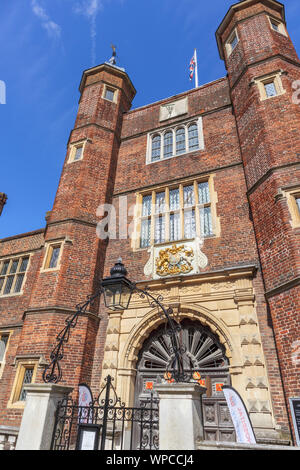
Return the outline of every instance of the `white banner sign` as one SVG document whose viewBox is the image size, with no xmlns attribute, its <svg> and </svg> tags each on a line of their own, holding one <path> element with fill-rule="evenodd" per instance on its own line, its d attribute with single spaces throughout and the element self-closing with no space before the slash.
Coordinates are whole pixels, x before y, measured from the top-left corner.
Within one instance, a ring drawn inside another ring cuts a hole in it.
<svg viewBox="0 0 300 470">
<path fill-rule="evenodd" d="M 237 442 L 241 443 L 256 444 L 256 441 L 251 422 L 246 408 L 242 399 L 236 390 L 229 386 L 225 385 L 222 387 L 226 400 L 231 416 L 235 429 L 237 438 Z"/>
</svg>

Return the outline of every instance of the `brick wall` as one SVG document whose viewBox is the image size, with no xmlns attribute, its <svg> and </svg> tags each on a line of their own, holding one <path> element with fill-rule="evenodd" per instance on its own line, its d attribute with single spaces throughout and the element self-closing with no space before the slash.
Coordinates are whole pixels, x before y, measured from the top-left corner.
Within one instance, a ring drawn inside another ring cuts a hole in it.
<svg viewBox="0 0 300 470">
<path fill-rule="evenodd" d="M 272 30 L 267 15 L 280 19 L 284 23 L 279 3 L 271 9 L 266 1 L 257 1 L 250 4 L 237 5 L 228 24 L 219 30 L 223 46 L 231 30 L 236 27 L 240 41 L 229 57 L 224 53 L 231 89 L 231 94 L 237 125 L 251 211 L 262 269 L 264 283 L 276 340 L 276 346 L 281 368 L 276 372 L 278 376 L 282 374 L 285 401 L 288 409 L 287 398 L 299 394 L 300 368 L 298 363 L 292 363 L 291 354 L 300 327 L 299 276 L 300 259 L 299 240 L 299 230 L 292 228 L 291 217 L 286 198 L 279 198 L 282 188 L 300 184 L 299 159 L 300 140 L 298 131 L 300 122 L 300 107 L 292 101 L 292 83 L 298 79 L 300 62 L 290 37 Z M 253 80 L 274 72 L 281 72 L 280 76 L 285 93 L 262 102 L 258 86 Z"/>
</svg>

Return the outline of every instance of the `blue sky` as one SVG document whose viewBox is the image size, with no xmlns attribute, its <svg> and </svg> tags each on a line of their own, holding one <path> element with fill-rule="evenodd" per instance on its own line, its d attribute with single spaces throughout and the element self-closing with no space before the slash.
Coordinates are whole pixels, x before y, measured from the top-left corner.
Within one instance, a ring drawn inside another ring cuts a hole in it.
<svg viewBox="0 0 300 470">
<path fill-rule="evenodd" d="M 0 192 L 8 193 L 8 201 L 0 220 L 0 239 L 44 227 L 45 223 L 45 213 L 52 208 L 66 151 L 66 145 L 75 120 L 79 97 L 78 88 L 83 70 L 104 62 L 111 57 L 110 43 L 116 44 L 119 58 L 119 65 L 125 68 L 138 92 L 133 104 L 134 108 L 186 91 L 192 87 L 188 79 L 188 65 L 196 46 L 198 52 L 200 85 L 223 77 L 226 73 L 223 63 L 219 58 L 215 37 L 215 31 L 232 3 L 232 0 L 211 0 L 207 2 L 196 0 L 1 0 L 0 31 L 1 58 L 0 65 L 0 80 L 6 83 L 6 105 L 0 104 L 1 165 L 0 174 Z M 298 52 L 300 48 L 299 0 L 287 0 L 285 4 L 289 32 Z"/>
</svg>

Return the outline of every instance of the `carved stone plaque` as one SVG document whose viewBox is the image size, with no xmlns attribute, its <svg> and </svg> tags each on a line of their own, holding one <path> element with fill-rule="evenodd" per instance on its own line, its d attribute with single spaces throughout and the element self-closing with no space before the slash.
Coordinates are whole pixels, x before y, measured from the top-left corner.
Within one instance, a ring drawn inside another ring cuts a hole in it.
<svg viewBox="0 0 300 470">
<path fill-rule="evenodd" d="M 160 121 L 162 121 L 170 119 L 187 113 L 188 111 L 188 103 L 187 98 L 185 98 L 174 102 L 163 105 L 160 108 Z"/>
</svg>

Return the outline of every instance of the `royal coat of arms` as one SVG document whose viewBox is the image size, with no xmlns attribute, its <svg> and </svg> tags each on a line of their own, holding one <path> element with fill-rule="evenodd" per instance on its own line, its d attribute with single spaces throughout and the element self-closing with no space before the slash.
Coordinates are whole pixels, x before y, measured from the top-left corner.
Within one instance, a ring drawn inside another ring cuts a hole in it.
<svg viewBox="0 0 300 470">
<path fill-rule="evenodd" d="M 163 277 L 164 276 L 182 274 L 186 274 L 192 271 L 193 267 L 192 263 L 194 256 L 194 252 L 192 248 L 187 248 L 183 245 L 177 246 L 175 244 L 171 247 L 159 251 L 159 255 L 156 260 L 156 274 Z"/>
</svg>

